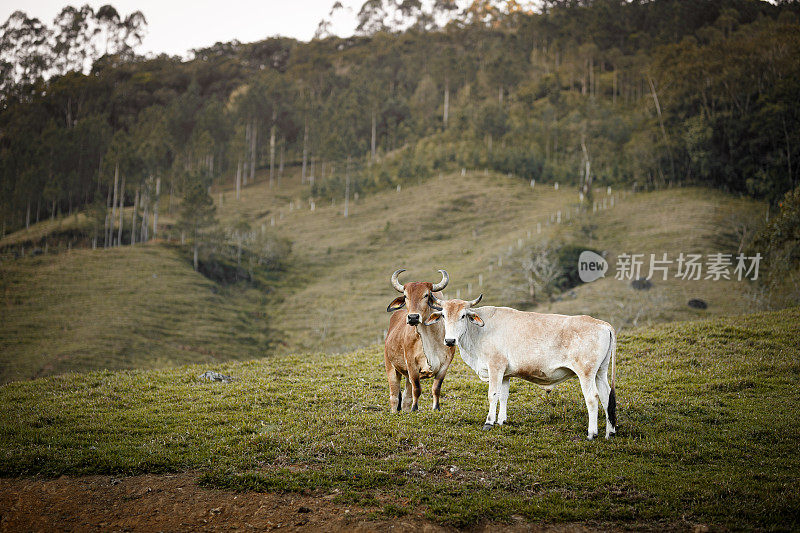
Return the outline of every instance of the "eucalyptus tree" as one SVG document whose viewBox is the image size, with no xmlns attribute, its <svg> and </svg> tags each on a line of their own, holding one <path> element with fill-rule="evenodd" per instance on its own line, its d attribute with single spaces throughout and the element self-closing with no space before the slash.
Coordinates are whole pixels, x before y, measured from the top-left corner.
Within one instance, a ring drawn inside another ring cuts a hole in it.
<svg viewBox="0 0 800 533">
<path fill-rule="evenodd" d="M 11 92 L 27 91 L 35 84 L 42 80 L 52 60 L 50 42 L 52 31 L 48 26 L 37 18 L 30 17 L 21 11 L 14 11 L 0 28 L 0 90 L 4 94 Z"/>
<path fill-rule="evenodd" d="M 208 192 L 208 180 L 200 172 L 192 172 L 187 177 L 185 190 L 180 210 L 177 226 L 179 230 L 189 235 L 192 244 L 193 266 L 196 272 L 199 266 L 199 252 L 209 229 L 216 224 L 216 208 Z"/>
<path fill-rule="evenodd" d="M 293 82 L 284 75 L 272 69 L 267 69 L 253 76 L 248 86 L 239 91 L 234 100 L 239 122 L 251 125 L 249 150 L 251 179 L 254 179 L 257 160 L 257 140 L 260 127 L 267 126 L 269 133 L 269 185 L 273 186 L 275 174 L 277 135 L 287 136 L 296 133 L 296 120 L 294 114 L 294 103 L 297 96 L 297 89 Z"/>
</svg>

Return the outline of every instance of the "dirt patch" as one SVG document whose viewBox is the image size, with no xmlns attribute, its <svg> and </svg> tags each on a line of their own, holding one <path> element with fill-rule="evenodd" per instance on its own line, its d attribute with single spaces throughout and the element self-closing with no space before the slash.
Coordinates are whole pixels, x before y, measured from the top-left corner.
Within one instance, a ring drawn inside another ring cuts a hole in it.
<svg viewBox="0 0 800 533">
<path fill-rule="evenodd" d="M 423 531 L 428 532 L 451 531 L 413 514 L 396 519 L 376 520 L 368 515 L 376 510 L 335 503 L 335 495 L 311 496 L 293 494 L 247 493 L 208 489 L 197 486 L 197 474 L 186 473 L 173 475 L 147 475 L 118 478 L 107 476 L 63 477 L 56 479 L 0 479 L 0 531 L 164 531 L 215 530 L 348 531 Z M 520 531 L 583 532 L 591 529 L 575 524 L 548 526 L 527 523 L 519 516 L 514 524 L 483 524 L 472 531 Z"/>
</svg>

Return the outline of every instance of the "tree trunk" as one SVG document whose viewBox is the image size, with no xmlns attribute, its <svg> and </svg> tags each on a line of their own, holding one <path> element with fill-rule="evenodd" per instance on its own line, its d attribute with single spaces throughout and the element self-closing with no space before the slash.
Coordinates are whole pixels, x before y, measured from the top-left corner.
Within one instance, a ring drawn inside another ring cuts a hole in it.
<svg viewBox="0 0 800 533">
<path fill-rule="evenodd" d="M 269 186 L 271 189 L 273 185 L 274 175 L 275 152 L 276 130 L 276 125 L 277 111 L 273 110 L 271 126 L 270 131 L 270 157 L 269 180 Z"/>
<path fill-rule="evenodd" d="M 106 210 L 104 224 L 103 240 L 103 244 L 104 248 L 108 248 L 108 235 L 109 229 L 108 229 L 110 214 L 109 210 L 111 206 L 111 188 L 110 186 L 107 192 Z"/>
<path fill-rule="evenodd" d="M 584 61 L 584 69 L 581 78 L 581 94 L 586 96 L 588 87 L 587 88 L 588 83 L 587 79 L 588 63 L 588 59 Z"/>
<path fill-rule="evenodd" d="M 661 131 L 670 157 L 671 169 L 671 179 L 674 179 L 675 175 L 674 162 L 671 148 L 669 144 L 669 141 L 665 127 L 661 110 L 653 79 L 649 75 L 647 78 L 652 94 L 659 119 Z"/>
<path fill-rule="evenodd" d="M 243 157 L 243 166 L 242 185 L 246 186 L 248 181 L 250 149 L 251 124 L 249 121 L 246 126 L 245 141 L 245 147 Z"/>
<path fill-rule="evenodd" d="M 140 241 L 143 243 L 148 241 L 149 203 L 149 188 L 152 181 L 152 176 L 150 176 L 142 193 L 141 201 L 143 210 L 140 234 Z"/>
<path fill-rule="evenodd" d="M 123 176 L 121 184 L 119 200 L 119 225 L 117 241 L 117 245 L 120 246 L 122 245 L 123 219 L 124 193 L 125 189 L 125 177 Z"/>
<path fill-rule="evenodd" d="M 446 79 L 445 82 L 444 100 L 443 121 L 443 129 L 447 129 L 448 124 L 449 112 L 449 80 Z"/>
<path fill-rule="evenodd" d="M 258 130 L 257 123 L 255 119 L 253 119 L 253 124 L 251 130 L 251 141 L 250 164 L 250 179 L 251 183 L 255 183 L 256 158 L 257 142 L 257 136 Z"/>
<path fill-rule="evenodd" d="M 374 161 L 376 157 L 376 135 L 377 131 L 376 118 L 376 112 L 373 108 L 371 118 L 371 161 Z"/>
<path fill-rule="evenodd" d="M 346 174 L 346 186 L 345 190 L 344 213 L 344 217 L 347 218 L 349 213 L 349 198 L 350 176 L 350 155 L 347 159 Z"/>
<path fill-rule="evenodd" d="M 170 177 L 169 195 L 168 210 L 170 216 L 173 212 L 173 206 L 174 184 L 174 177 L 172 174 Z"/>
<path fill-rule="evenodd" d="M 284 169 L 285 147 L 285 139 L 282 139 L 281 146 L 279 163 L 278 170 L 278 186 L 279 188 Z"/>
<path fill-rule="evenodd" d="M 118 195 L 119 166 L 118 162 L 115 166 L 114 184 L 113 195 L 111 206 L 111 216 L 109 224 L 109 231 L 108 238 L 109 246 L 113 246 L 113 241 L 112 243 L 113 235 L 114 224 L 116 217 L 116 207 Z"/>
<path fill-rule="evenodd" d="M 159 205 L 160 192 L 161 184 L 161 180 L 159 176 L 156 180 L 155 198 L 153 210 L 153 238 L 156 239 L 157 237 L 158 227 Z"/>
<path fill-rule="evenodd" d="M 134 200 L 134 207 L 132 216 L 131 235 L 131 246 L 135 245 L 136 239 L 136 222 L 137 212 L 139 201 L 139 188 L 137 187 Z"/>
<path fill-rule="evenodd" d="M 617 94 L 617 70 L 615 69 L 613 73 L 612 84 L 612 104 L 616 106 Z"/>
<path fill-rule="evenodd" d="M 242 161 L 240 157 L 237 162 L 236 186 L 236 199 L 240 201 L 240 194 L 242 182 Z"/>
<path fill-rule="evenodd" d="M 26 229 L 29 228 L 30 224 L 30 216 L 31 210 L 30 205 L 30 201 L 29 199 L 27 203 L 26 222 Z"/>
<path fill-rule="evenodd" d="M 193 254 L 193 259 L 194 271 L 198 271 L 198 266 L 199 261 L 198 260 L 199 244 L 197 240 L 197 236 L 195 236 L 195 238 L 193 246 L 194 247 Z"/>
<path fill-rule="evenodd" d="M 306 181 L 306 174 L 308 154 L 308 118 L 306 115 L 304 122 L 304 132 L 303 139 L 302 160 L 301 183 L 303 185 Z"/>
<path fill-rule="evenodd" d="M 585 134 L 582 133 L 581 138 L 581 148 L 584 156 L 585 172 L 583 179 L 584 184 L 583 187 L 584 194 L 588 194 L 591 187 L 591 162 L 589 153 L 587 147 L 585 143 Z"/>
</svg>

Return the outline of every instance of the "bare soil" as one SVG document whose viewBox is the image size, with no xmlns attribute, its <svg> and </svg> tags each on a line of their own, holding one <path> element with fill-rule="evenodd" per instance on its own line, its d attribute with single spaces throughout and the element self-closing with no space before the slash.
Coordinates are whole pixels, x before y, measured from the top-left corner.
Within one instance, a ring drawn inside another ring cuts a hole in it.
<svg viewBox="0 0 800 533">
<path fill-rule="evenodd" d="M 275 530 L 286 531 L 408 531 L 441 532 L 453 530 L 435 524 L 423 518 L 421 512 L 393 519 L 374 519 L 375 510 L 335 503 L 335 494 L 320 496 L 247 492 L 243 493 L 203 488 L 196 483 L 197 474 L 184 473 L 172 475 L 145 475 L 117 478 L 108 476 L 62 477 L 55 479 L 31 478 L 0 478 L 0 531 L 195 531 Z M 511 524 L 481 524 L 472 531 L 525 531 L 571 533 L 595 531 L 580 524 L 546 525 L 526 522 L 521 516 Z"/>
</svg>

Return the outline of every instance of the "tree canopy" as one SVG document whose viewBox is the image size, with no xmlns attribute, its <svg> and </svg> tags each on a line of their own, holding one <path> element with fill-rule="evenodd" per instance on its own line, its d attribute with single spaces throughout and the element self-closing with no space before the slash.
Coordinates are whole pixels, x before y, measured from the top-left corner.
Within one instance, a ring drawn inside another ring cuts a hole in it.
<svg viewBox="0 0 800 533">
<path fill-rule="evenodd" d="M 18 10 L 0 28 L 0 215 L 9 229 L 29 223 L 31 219 L 97 205 L 97 198 L 108 198 L 117 166 L 127 179 L 121 200 L 130 204 L 142 182 L 158 175 L 171 192 L 184 194 L 197 179 L 232 180 L 238 168 L 272 167 L 279 147 L 289 165 L 325 161 L 379 162 L 351 186 L 362 191 L 450 168 L 492 168 L 528 179 L 553 180 L 576 185 L 623 183 L 654 187 L 672 183 L 701 183 L 776 201 L 797 185 L 800 155 L 800 28 L 798 3 L 739 0 L 579 0 L 547 0 L 534 12 L 513 1 L 475 1 L 463 11 L 446 2 L 369 1 L 362 7 L 357 35 L 347 38 L 323 37 L 304 42 L 279 37 L 246 44 L 233 41 L 195 50 L 189 60 L 164 55 L 147 58 L 134 54 L 147 23 L 140 11 L 124 16 L 111 6 L 64 8 L 50 26 Z M 333 194 L 342 179 L 334 174 L 328 182 L 316 182 L 312 194 Z"/>
</svg>

